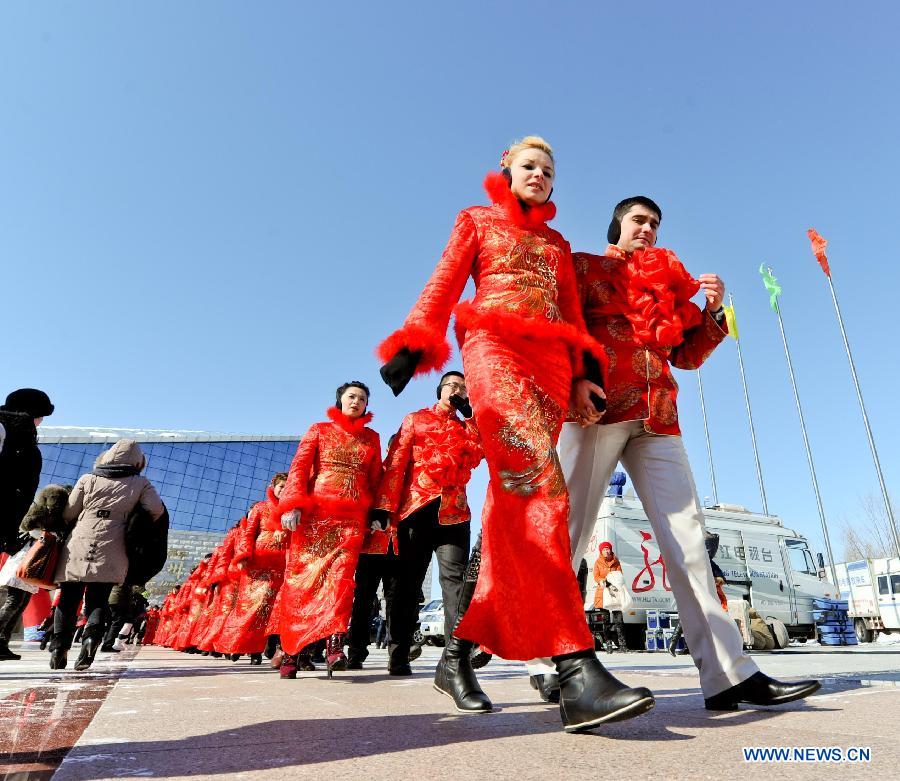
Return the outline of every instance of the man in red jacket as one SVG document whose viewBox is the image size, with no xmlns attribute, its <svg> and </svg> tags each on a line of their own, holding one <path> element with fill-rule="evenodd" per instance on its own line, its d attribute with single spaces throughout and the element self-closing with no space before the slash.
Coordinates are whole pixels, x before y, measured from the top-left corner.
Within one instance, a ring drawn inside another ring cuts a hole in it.
<svg viewBox="0 0 900 781">
<path fill-rule="evenodd" d="M 397 524 L 399 568 L 389 619 L 391 639 L 389 650 L 389 672 L 393 675 L 410 675 L 409 655 L 418 609 L 418 599 L 432 554 L 436 554 L 443 599 L 446 635 L 450 634 L 456 625 L 470 545 L 470 514 L 465 487 L 482 457 L 481 445 L 468 402 L 464 376 L 454 371 L 443 374 L 437 389 L 438 400 L 435 406 L 407 414 L 385 460 L 385 471 L 375 503 L 375 515 L 382 514 L 384 523 L 391 514 Z M 456 416 L 459 409 L 465 419 Z"/>
<path fill-rule="evenodd" d="M 739 701 L 768 706 L 808 696 L 820 687 L 815 680 L 786 685 L 765 676 L 745 652 L 735 623 L 723 618 L 704 544 L 704 518 L 678 424 L 676 401 L 677 387 L 669 365 L 682 369 L 698 369 L 727 335 L 723 306 L 724 284 L 716 274 L 703 274 L 694 280 L 671 251 L 655 247 L 662 212 L 653 201 L 640 195 L 617 203 L 608 232 L 609 245 L 602 256 L 577 252 L 573 257 L 585 321 L 592 336 L 603 345 L 609 359 L 605 414 L 597 425 L 581 419 L 564 424 L 559 443 L 559 455 L 570 494 L 570 530 L 573 562 L 580 563 L 613 471 L 620 460 L 629 474 L 650 521 L 701 680 L 708 710 L 737 709 Z M 703 311 L 689 299 L 701 290 L 706 298 Z M 543 673 L 545 681 L 553 668 L 530 668 L 532 675 Z"/>
</svg>

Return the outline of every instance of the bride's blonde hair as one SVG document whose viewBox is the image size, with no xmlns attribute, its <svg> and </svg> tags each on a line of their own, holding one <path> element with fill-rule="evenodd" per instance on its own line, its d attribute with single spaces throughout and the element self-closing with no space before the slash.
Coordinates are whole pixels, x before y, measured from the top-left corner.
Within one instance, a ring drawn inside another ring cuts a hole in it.
<svg viewBox="0 0 900 781">
<path fill-rule="evenodd" d="M 501 156 L 500 165 L 501 168 L 508 168 L 517 154 L 527 149 L 537 149 L 546 153 L 554 161 L 553 151 L 552 148 L 546 140 L 539 136 L 531 135 L 513 143 Z"/>
</svg>

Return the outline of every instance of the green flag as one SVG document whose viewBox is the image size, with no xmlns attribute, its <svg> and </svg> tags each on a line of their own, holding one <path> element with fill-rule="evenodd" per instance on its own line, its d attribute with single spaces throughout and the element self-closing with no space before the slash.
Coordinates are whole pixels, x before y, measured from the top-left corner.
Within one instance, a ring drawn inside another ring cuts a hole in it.
<svg viewBox="0 0 900 781">
<path fill-rule="evenodd" d="M 773 311 L 778 312 L 777 298 L 782 294 L 782 288 L 770 271 L 766 267 L 764 262 L 760 266 L 759 271 L 763 279 L 763 282 L 770 295 L 770 305 Z"/>
</svg>

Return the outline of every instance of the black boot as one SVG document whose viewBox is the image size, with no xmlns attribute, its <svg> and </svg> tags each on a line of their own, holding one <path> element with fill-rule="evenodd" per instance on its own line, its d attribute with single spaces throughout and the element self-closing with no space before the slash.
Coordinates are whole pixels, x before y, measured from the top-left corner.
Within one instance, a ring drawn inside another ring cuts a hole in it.
<svg viewBox="0 0 900 781">
<path fill-rule="evenodd" d="M 601 724 L 633 718 L 651 709 L 655 703 L 652 693 L 644 687 L 630 688 L 611 675 L 599 661 L 592 650 L 586 650 L 577 654 L 554 658 L 558 673 L 560 692 L 560 710 L 565 732 L 583 732 Z"/>
<path fill-rule="evenodd" d="M 557 674 L 540 674 L 529 678 L 531 687 L 537 690 L 543 702 L 560 703 L 560 693 L 559 680 Z"/>
<path fill-rule="evenodd" d="M 96 632 L 86 629 L 82 639 L 81 650 L 74 666 L 75 671 L 82 671 L 90 668 L 93 662 L 100 644 L 99 639 Z M 102 625 L 100 628 L 102 632 Z"/>
<path fill-rule="evenodd" d="M 267 641 L 265 649 L 263 653 L 267 659 L 271 660 L 274 656 L 279 644 L 279 635 L 268 635 Z"/>
<path fill-rule="evenodd" d="M 7 640 L 3 639 L 0 642 L 0 661 L 17 661 L 21 659 L 21 655 L 16 654 L 9 649 Z"/>
<path fill-rule="evenodd" d="M 262 653 L 254 653 L 250 655 L 250 662 L 251 666 L 257 666 L 262 664 Z"/>
<path fill-rule="evenodd" d="M 793 683 L 780 682 L 759 671 L 743 682 L 705 700 L 706 710 L 720 710 L 731 711 L 738 710 L 738 703 L 742 702 L 760 706 L 767 706 L 783 704 L 804 698 L 814 693 L 821 687 L 821 682 L 814 680 L 804 680 Z"/>
<path fill-rule="evenodd" d="M 480 686 L 471 663 L 471 655 L 475 645 L 472 641 L 460 639 L 451 632 L 435 672 L 434 689 L 453 699 L 457 711 L 464 713 L 489 713 L 492 709 L 492 703 Z M 469 562 L 460 593 L 455 631 L 469 606 L 475 589 L 480 563 L 480 544 L 476 544 Z"/>
<path fill-rule="evenodd" d="M 51 649 L 50 664 L 50 670 L 59 670 L 67 668 L 67 649 L 57 648 L 55 649 Z"/>
</svg>

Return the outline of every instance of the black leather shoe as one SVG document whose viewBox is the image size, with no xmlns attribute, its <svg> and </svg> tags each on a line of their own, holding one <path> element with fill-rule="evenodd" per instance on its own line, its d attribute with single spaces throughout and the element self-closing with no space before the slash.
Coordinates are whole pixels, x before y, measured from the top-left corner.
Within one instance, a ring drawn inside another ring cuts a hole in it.
<svg viewBox="0 0 900 781">
<path fill-rule="evenodd" d="M 91 637 L 83 639 L 82 643 L 81 650 L 74 666 L 75 671 L 82 671 L 90 668 L 93 662 L 97 647 L 96 641 Z"/>
<path fill-rule="evenodd" d="M 821 688 L 821 682 L 814 680 L 805 680 L 792 683 L 779 682 L 759 671 L 741 683 L 705 700 L 706 710 L 736 711 L 740 702 L 761 706 L 769 706 L 783 704 L 807 697 Z"/>
<path fill-rule="evenodd" d="M 408 658 L 410 662 L 414 661 L 419 658 L 422 654 L 422 646 L 417 644 L 413 644 L 410 649 L 409 653 Z"/>
<path fill-rule="evenodd" d="M 465 713 L 487 713 L 492 711 L 492 703 L 480 687 L 471 664 L 470 656 L 473 644 L 451 636 L 437 665 L 434 682 L 434 688 L 452 699 L 458 712 Z"/>
<path fill-rule="evenodd" d="M 21 660 L 21 655 L 17 654 L 10 650 L 6 642 L 2 642 L 0 645 L 0 661 L 16 661 Z"/>
<path fill-rule="evenodd" d="M 361 660 L 350 658 L 347 663 L 346 670 L 363 670 L 363 664 Z"/>
<path fill-rule="evenodd" d="M 559 703 L 560 699 L 560 693 L 559 680 L 557 674 L 540 674 L 542 675 L 530 676 L 530 681 L 531 687 L 537 690 L 542 700 L 545 702 Z"/>
<path fill-rule="evenodd" d="M 390 676 L 395 676 L 399 677 L 404 676 L 411 676 L 412 672 L 411 668 L 409 664 L 401 665 L 390 666 L 388 672 Z"/>
<path fill-rule="evenodd" d="M 582 732 L 603 724 L 630 719 L 648 711 L 656 704 L 652 693 L 645 687 L 632 688 L 625 685 L 608 672 L 595 656 L 593 651 L 585 651 L 584 655 L 554 659 L 557 667 L 560 690 L 560 712 L 565 732 Z"/>
<path fill-rule="evenodd" d="M 51 651 L 50 660 L 50 669 L 55 670 L 61 670 L 67 668 L 67 650 L 57 649 Z"/>
<path fill-rule="evenodd" d="M 250 666 L 258 666 L 262 664 L 262 653 L 256 653 L 254 654 L 250 654 Z"/>
</svg>

